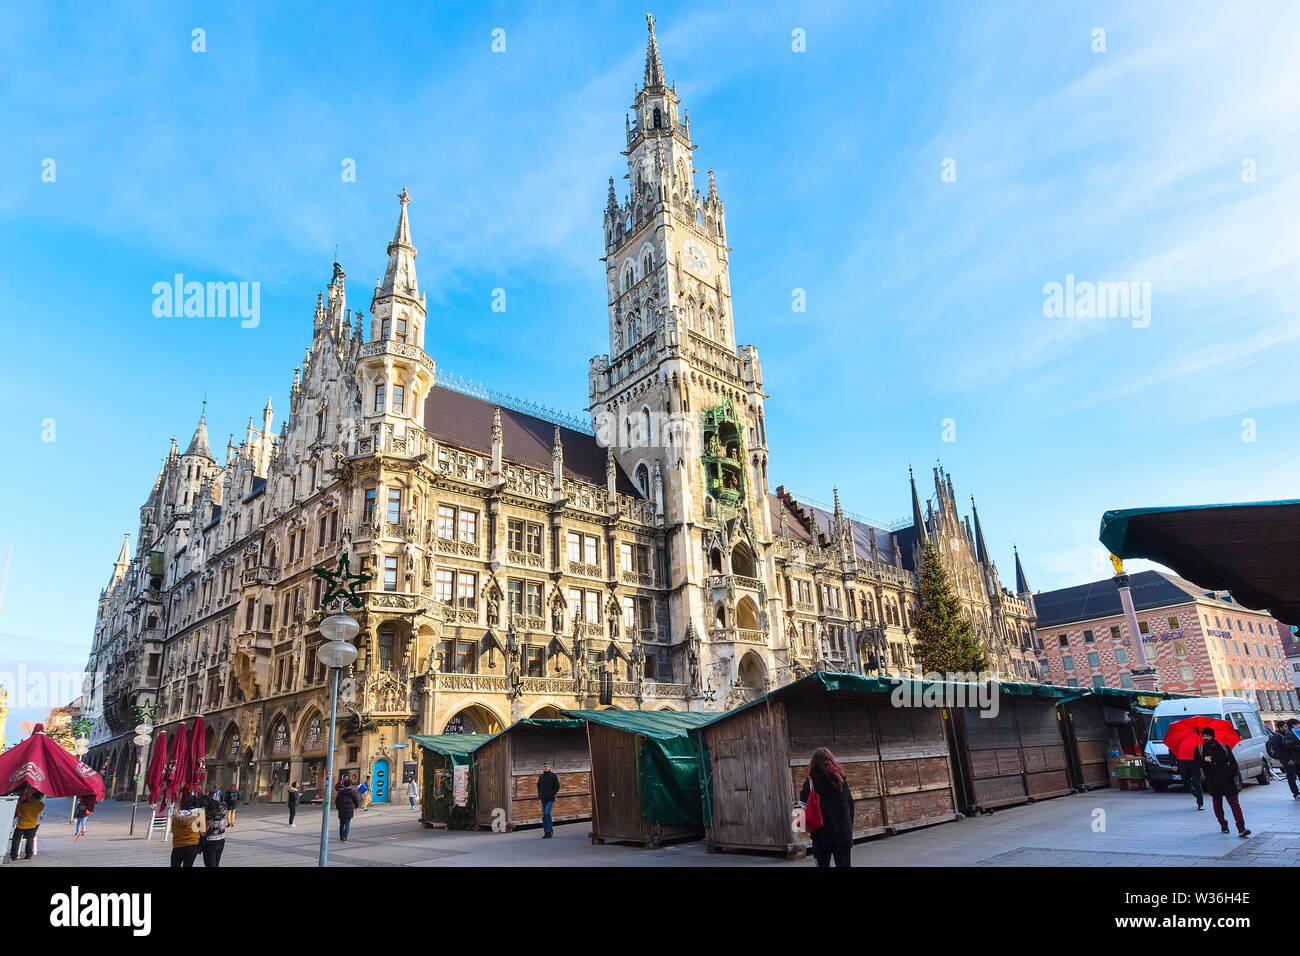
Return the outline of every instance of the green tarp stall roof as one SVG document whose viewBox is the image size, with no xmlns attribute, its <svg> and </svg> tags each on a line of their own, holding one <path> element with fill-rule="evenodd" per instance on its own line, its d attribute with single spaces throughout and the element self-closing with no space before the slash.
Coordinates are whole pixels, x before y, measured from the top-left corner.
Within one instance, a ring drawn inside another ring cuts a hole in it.
<svg viewBox="0 0 1300 956">
<path fill-rule="evenodd" d="M 1171 692 L 1147 691 L 1137 689 L 1106 687 L 1087 687 L 1082 696 L 1095 696 L 1117 698 L 1122 698 L 1127 702 L 1131 702 L 1139 697 L 1155 697 L 1163 700 L 1195 696 Z"/>
<path fill-rule="evenodd" d="M 802 691 L 853 692 L 871 694 L 891 693 L 902 686 L 906 696 L 915 699 L 931 688 L 955 688 L 978 686 L 972 682 L 938 681 L 924 678 L 872 676 L 826 671 L 818 671 L 777 688 L 751 702 L 724 712 L 711 714 L 708 723 L 729 718 L 739 712 L 763 703 L 770 698 L 786 696 Z M 1033 696 L 1056 700 L 1081 696 L 1086 689 L 1030 682 L 992 681 L 1000 687 L 1000 692 L 1016 696 Z"/>
<path fill-rule="evenodd" d="M 717 717 L 717 713 L 661 711 L 611 710 L 565 710 L 564 713 L 584 721 L 589 721 L 626 732 L 639 734 L 658 740 L 663 740 L 687 735 L 693 729 L 710 722 Z"/>
<path fill-rule="evenodd" d="M 410 735 L 409 739 L 421 747 L 449 757 L 453 766 L 468 764 L 471 753 L 493 736 L 484 734 L 443 734 L 439 735 Z"/>
<path fill-rule="evenodd" d="M 1173 569 L 1177 574 L 1205 589 L 1230 591 L 1235 601 L 1251 609 L 1267 609 L 1274 617 L 1288 624 L 1300 624 L 1300 499 L 1265 502 L 1110 510 L 1102 516 L 1099 540 L 1113 554 L 1123 559 L 1146 558 Z"/>
<path fill-rule="evenodd" d="M 565 714 L 606 727 L 647 738 L 643 746 L 638 747 L 638 775 L 641 793 L 641 814 L 648 823 L 670 827 L 704 828 L 705 822 L 702 799 L 700 754 L 698 744 L 691 731 L 715 719 L 716 713 L 625 710 L 565 710 Z"/>
<path fill-rule="evenodd" d="M 574 718 L 521 718 L 507 727 L 497 735 L 505 734 L 520 726 L 531 726 L 543 729 L 562 730 L 580 729 L 585 727 L 585 721 Z"/>
</svg>

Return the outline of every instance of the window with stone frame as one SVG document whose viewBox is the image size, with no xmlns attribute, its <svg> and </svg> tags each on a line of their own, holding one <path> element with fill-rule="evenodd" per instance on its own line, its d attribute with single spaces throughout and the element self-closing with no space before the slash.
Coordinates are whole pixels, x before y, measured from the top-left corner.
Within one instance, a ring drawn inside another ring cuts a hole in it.
<svg viewBox="0 0 1300 956">
<path fill-rule="evenodd" d="M 507 549 L 511 551 L 522 552 L 524 548 L 524 521 L 517 519 L 507 519 Z"/>
<path fill-rule="evenodd" d="M 384 558 L 384 589 L 387 591 L 394 591 L 398 590 L 398 558 L 394 556 Z"/>
<path fill-rule="evenodd" d="M 373 523 L 376 495 L 376 488 L 372 486 L 364 489 L 363 519 L 363 523 L 368 525 Z"/>
<path fill-rule="evenodd" d="M 567 557 L 569 561 L 576 563 L 582 563 L 582 535 L 574 531 L 569 531 L 566 536 L 567 550 Z"/>
<path fill-rule="evenodd" d="M 456 511 L 454 507 L 445 505 L 439 505 L 437 511 L 437 533 L 439 538 L 447 540 L 456 540 Z"/>
<path fill-rule="evenodd" d="M 541 618 L 542 614 L 542 584 L 534 582 L 526 582 L 525 589 L 525 611 L 529 616 Z"/>
<path fill-rule="evenodd" d="M 449 606 L 453 604 L 454 594 L 454 572 L 448 569 L 438 569 L 435 573 L 435 596 L 437 601 Z"/>
<path fill-rule="evenodd" d="M 401 499 L 401 489 L 389 489 L 387 496 L 387 522 L 395 524 L 400 523 Z"/>
<path fill-rule="evenodd" d="M 541 525 L 529 523 L 526 528 L 526 536 L 527 553 L 540 556 L 543 552 L 543 530 Z"/>
<path fill-rule="evenodd" d="M 528 645 L 524 647 L 523 669 L 525 677 L 540 678 L 544 676 L 544 648 L 537 646 Z"/>
<path fill-rule="evenodd" d="M 513 616 L 523 614 L 523 586 L 524 582 L 520 580 L 507 580 L 507 599 L 508 613 Z"/>
<path fill-rule="evenodd" d="M 462 571 L 457 573 L 457 608 L 464 610 L 474 610 L 477 606 L 477 574 Z"/>
<path fill-rule="evenodd" d="M 477 512 L 473 511 L 463 510 L 458 514 L 459 540 L 463 543 L 473 545 L 477 544 Z"/>
</svg>

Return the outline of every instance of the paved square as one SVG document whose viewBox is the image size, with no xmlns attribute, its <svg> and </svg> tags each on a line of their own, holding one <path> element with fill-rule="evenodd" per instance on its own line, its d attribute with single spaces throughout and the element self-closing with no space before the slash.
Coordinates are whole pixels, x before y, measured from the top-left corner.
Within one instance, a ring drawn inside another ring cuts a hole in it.
<svg viewBox="0 0 1300 956">
<path fill-rule="evenodd" d="M 1293 801 L 1285 785 L 1249 786 L 1241 797 L 1251 838 L 1221 834 L 1210 808 L 1198 813 L 1191 797 L 1177 790 L 1165 793 L 1101 790 L 999 811 L 991 815 L 864 842 L 854 848 L 856 866 L 1286 866 L 1300 864 L 1300 802 Z M 650 851 L 623 845 L 591 845 L 586 822 L 557 826 L 554 840 L 543 841 L 538 828 L 503 834 L 422 828 L 406 806 L 390 803 L 356 815 L 348 845 L 337 842 L 337 820 L 331 823 L 330 866 L 811 866 L 811 860 L 792 862 L 771 854 L 708 853 L 700 840 Z M 40 830 L 38 856 L 5 867 L 60 866 L 166 866 L 171 844 L 157 836 L 146 841 L 141 813 L 136 837 L 127 836 L 130 804 L 106 803 L 91 818 L 87 834 L 74 844 L 67 800 L 49 800 Z M 301 808 L 296 829 L 288 830 L 284 806 L 244 806 L 228 836 L 222 866 L 315 866 L 318 858 L 320 807 Z"/>
</svg>

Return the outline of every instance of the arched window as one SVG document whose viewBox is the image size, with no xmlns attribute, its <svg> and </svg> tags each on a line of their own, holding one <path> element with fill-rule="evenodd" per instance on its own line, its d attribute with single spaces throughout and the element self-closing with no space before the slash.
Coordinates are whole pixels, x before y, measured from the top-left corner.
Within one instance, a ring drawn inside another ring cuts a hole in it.
<svg viewBox="0 0 1300 956">
<path fill-rule="evenodd" d="M 643 275 L 649 275 L 653 269 L 654 261 L 653 250 L 647 250 L 642 261 Z"/>
<path fill-rule="evenodd" d="M 688 327 L 693 330 L 696 328 L 696 319 L 695 304 L 693 300 L 688 298 L 686 304 L 687 309 Z"/>
<path fill-rule="evenodd" d="M 653 115 L 653 126 L 657 129 L 662 128 L 662 115 L 660 107 L 655 107 Z"/>
<path fill-rule="evenodd" d="M 651 443 L 652 432 L 651 427 L 651 415 L 649 409 L 644 407 L 641 416 L 641 441 L 644 446 L 649 447 Z"/>
<path fill-rule="evenodd" d="M 650 495 L 649 480 L 649 473 L 646 465 L 643 463 L 637 467 L 636 474 L 636 482 L 644 497 L 648 499 Z"/>
<path fill-rule="evenodd" d="M 635 276 L 633 264 L 628 263 L 624 271 L 623 280 L 623 291 L 628 291 L 635 282 Z"/>
</svg>

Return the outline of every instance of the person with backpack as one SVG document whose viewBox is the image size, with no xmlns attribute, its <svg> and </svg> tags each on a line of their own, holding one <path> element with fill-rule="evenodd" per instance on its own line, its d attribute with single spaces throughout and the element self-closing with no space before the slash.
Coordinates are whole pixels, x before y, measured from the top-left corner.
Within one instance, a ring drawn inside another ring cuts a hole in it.
<svg viewBox="0 0 1300 956">
<path fill-rule="evenodd" d="M 218 868 L 224 848 L 227 825 L 227 815 L 223 801 L 208 795 L 200 798 L 206 820 L 206 824 L 200 848 L 205 868 Z"/>
<path fill-rule="evenodd" d="M 809 773 L 800 792 L 799 800 L 804 809 L 806 830 L 811 834 L 813 856 L 818 867 L 829 867 L 832 858 L 836 867 L 850 867 L 853 839 L 854 801 L 842 769 L 830 751 L 823 747 L 814 751 L 810 759 Z"/>
<path fill-rule="evenodd" d="M 84 834 L 88 817 L 93 811 L 93 806 L 88 806 L 85 800 L 78 796 L 75 800 L 74 816 L 75 826 L 74 842 Z"/>
<path fill-rule="evenodd" d="M 349 840 L 350 826 L 356 810 L 362 801 L 357 789 L 352 786 L 350 780 L 345 779 L 344 783 L 335 796 L 335 804 L 338 816 L 340 841 L 345 843 Z"/>
<path fill-rule="evenodd" d="M 1297 784 L 1297 768 L 1291 745 L 1288 741 L 1288 736 L 1299 745 L 1300 742 L 1291 731 L 1287 721 L 1277 720 L 1273 733 L 1268 738 L 1265 746 L 1266 752 L 1284 772 L 1294 800 L 1300 800 L 1300 788 Z"/>
<path fill-rule="evenodd" d="M 235 823 L 236 810 L 240 799 L 240 793 L 233 781 L 224 794 L 224 800 L 227 816 L 227 825 L 233 827 Z"/>
</svg>

